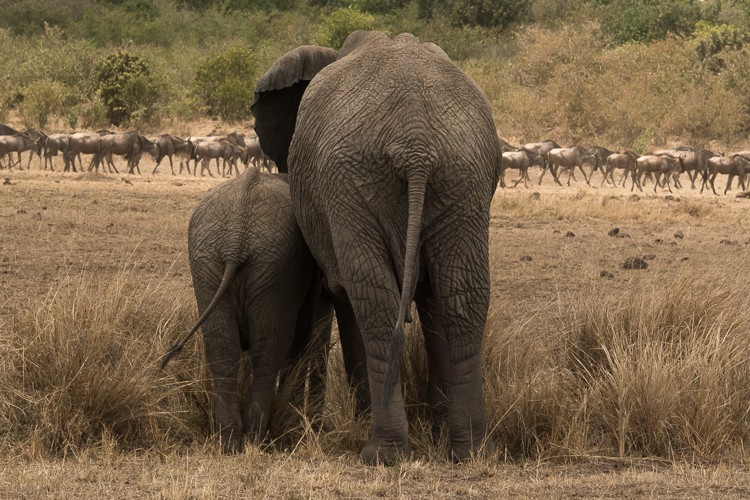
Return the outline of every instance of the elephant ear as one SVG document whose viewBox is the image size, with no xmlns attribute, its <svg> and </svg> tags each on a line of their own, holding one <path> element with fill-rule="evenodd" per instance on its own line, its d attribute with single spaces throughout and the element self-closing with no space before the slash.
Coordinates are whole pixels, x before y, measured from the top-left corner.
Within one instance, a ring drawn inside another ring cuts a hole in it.
<svg viewBox="0 0 750 500">
<path fill-rule="evenodd" d="M 312 45 L 304 45 L 296 48 L 288 52 L 276 61 L 257 82 L 251 110 L 255 118 L 255 129 L 261 148 L 276 164 L 279 172 L 287 172 L 287 156 L 294 131 L 298 109 L 303 95 L 309 83 L 321 69 L 336 60 L 337 52 L 331 49 Z"/>
</svg>

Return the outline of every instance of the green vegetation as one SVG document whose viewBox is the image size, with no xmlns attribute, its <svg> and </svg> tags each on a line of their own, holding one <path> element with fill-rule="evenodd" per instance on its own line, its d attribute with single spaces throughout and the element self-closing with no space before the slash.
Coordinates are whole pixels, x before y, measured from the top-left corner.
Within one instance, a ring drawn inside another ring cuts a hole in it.
<svg viewBox="0 0 750 500">
<path fill-rule="evenodd" d="M 352 29 L 378 29 L 393 34 L 407 31 L 441 46 L 484 90 L 491 101 L 500 134 L 514 142 L 553 137 L 562 142 L 600 142 L 614 148 L 644 149 L 673 140 L 703 145 L 715 139 L 732 145 L 746 141 L 750 132 L 750 87 L 747 40 L 750 35 L 750 2 L 707 0 L 511 0 L 286 0 L 280 3 L 263 0 L 19 0 L 0 12 L 0 42 L 6 49 L 0 68 L 0 117 L 20 116 L 25 124 L 63 129 L 73 125 L 89 128 L 118 124 L 157 129 L 162 123 L 189 122 L 208 116 L 231 121 L 251 119 L 247 106 L 256 79 L 280 55 L 298 45 L 313 43 L 338 48 Z M 100 69 L 117 52 L 136 57 L 146 72 L 137 77 L 130 73 L 127 88 L 110 82 L 102 87 Z M 103 88 L 114 85 L 119 89 L 114 95 Z"/>
<path fill-rule="evenodd" d="M 208 114 L 213 117 L 220 117 L 225 120 L 239 120 L 250 115 L 250 107 L 252 102 L 257 64 L 251 50 L 240 48 L 234 48 L 211 56 L 198 67 L 194 82 L 194 90 L 205 105 Z"/>
<path fill-rule="evenodd" d="M 329 15 L 322 18 L 319 24 L 318 32 L 315 37 L 316 44 L 337 49 L 341 47 L 348 34 L 356 30 L 371 30 L 375 28 L 375 21 L 374 17 L 357 9 L 352 7 L 336 9 Z"/>
<path fill-rule="evenodd" d="M 126 52 L 118 51 L 105 59 L 97 68 L 96 75 L 97 89 L 106 108 L 106 115 L 109 122 L 115 125 L 119 125 L 142 121 L 150 116 L 157 91 L 152 79 L 148 65 L 140 58 Z"/>
</svg>

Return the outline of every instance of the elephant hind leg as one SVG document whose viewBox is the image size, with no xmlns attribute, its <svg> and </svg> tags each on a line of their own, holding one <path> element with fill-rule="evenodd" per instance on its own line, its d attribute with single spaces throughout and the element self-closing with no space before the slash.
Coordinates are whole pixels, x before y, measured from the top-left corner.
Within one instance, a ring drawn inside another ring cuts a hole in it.
<svg viewBox="0 0 750 500">
<path fill-rule="evenodd" d="M 448 351 L 444 332 L 438 320 L 439 316 L 434 302 L 428 299 L 418 299 L 417 304 L 419 318 L 424 338 L 428 364 L 427 401 L 431 414 L 433 443 L 438 445 L 448 434 L 448 402 L 445 384 L 445 377 L 449 370 Z"/>
<path fill-rule="evenodd" d="M 385 244 L 363 241 L 360 234 L 377 235 L 377 228 L 368 231 L 369 227 L 360 225 L 358 233 L 342 230 L 334 234 L 334 248 L 349 248 L 353 242 L 359 243 L 354 248 L 362 248 L 365 254 L 355 258 L 339 259 L 341 276 L 347 276 L 346 295 L 364 343 L 368 384 L 371 398 L 372 428 L 369 441 L 359 454 L 365 464 L 373 465 L 379 463 L 390 464 L 411 454 L 408 437 L 408 427 L 400 381 L 400 371 L 395 372 L 394 389 L 389 401 L 385 401 L 386 373 L 390 362 L 389 355 L 399 310 L 400 296 L 397 279 L 393 273 L 392 262 Z"/>
<path fill-rule="evenodd" d="M 486 230 L 457 227 L 445 226 L 441 232 L 428 238 L 424 250 L 432 291 L 432 300 L 438 315 L 434 322 L 444 334 L 433 343 L 446 351 L 438 355 L 448 403 L 448 423 L 452 457 L 459 462 L 474 456 L 492 453 L 495 447 L 486 432 L 481 355 L 483 334 L 489 303 L 489 268 L 487 248 L 481 248 L 481 242 L 487 242 Z M 462 248 L 463 252 L 454 254 L 445 252 L 443 248 Z"/>
<path fill-rule="evenodd" d="M 238 326 L 228 304 L 224 303 L 219 305 L 203 324 L 205 357 L 211 374 L 214 409 L 215 430 L 225 453 L 241 452 L 243 445 L 243 429 L 238 394 L 238 378 L 240 363 L 241 351 Z"/>
<path fill-rule="evenodd" d="M 250 349 L 252 376 L 252 382 L 247 389 L 242 408 L 243 428 L 253 442 L 262 442 L 267 436 L 270 422 L 272 402 L 276 391 L 277 378 L 282 367 L 287 361 L 294 337 L 297 317 L 296 312 L 285 302 L 260 300 L 257 295 L 248 308 L 248 316 L 253 319 L 250 329 Z"/>
</svg>

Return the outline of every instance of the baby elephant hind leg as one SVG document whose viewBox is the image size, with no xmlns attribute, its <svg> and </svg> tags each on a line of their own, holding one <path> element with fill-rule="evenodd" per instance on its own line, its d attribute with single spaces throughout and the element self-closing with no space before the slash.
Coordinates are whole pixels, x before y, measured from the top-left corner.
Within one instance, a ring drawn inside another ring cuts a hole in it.
<svg viewBox="0 0 750 500">
<path fill-rule="evenodd" d="M 238 378 L 241 354 L 238 325 L 229 305 L 226 303 L 218 305 L 214 311 L 204 322 L 202 326 L 204 335 L 204 347 L 206 359 L 212 382 L 212 395 L 214 407 L 215 423 L 215 431 L 220 441 L 222 449 L 225 453 L 233 453 L 241 451 L 243 446 L 243 431 L 238 394 Z"/>
<path fill-rule="evenodd" d="M 288 305 L 278 301 L 255 300 L 249 308 L 249 317 L 253 319 L 250 329 L 250 366 L 252 374 L 252 381 L 247 388 L 242 407 L 243 428 L 252 442 L 263 442 L 268 435 L 272 404 L 276 391 L 277 376 L 285 363 L 293 341 L 297 319 L 295 314 L 290 314 Z"/>
</svg>

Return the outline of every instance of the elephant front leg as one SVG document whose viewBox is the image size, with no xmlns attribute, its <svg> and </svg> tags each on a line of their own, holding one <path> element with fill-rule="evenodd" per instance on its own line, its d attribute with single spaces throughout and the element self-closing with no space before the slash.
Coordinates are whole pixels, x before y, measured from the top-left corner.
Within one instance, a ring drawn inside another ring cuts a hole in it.
<svg viewBox="0 0 750 500">
<path fill-rule="evenodd" d="M 435 444 L 439 443 L 448 432 L 447 424 L 448 420 L 448 399 L 445 384 L 445 376 L 448 372 L 448 348 L 444 333 L 438 322 L 439 316 L 437 309 L 431 300 L 417 300 L 418 312 L 425 342 L 428 366 L 427 395 L 427 402 L 430 409 L 432 424 L 432 437 Z"/>
<path fill-rule="evenodd" d="M 350 387 L 355 391 L 356 405 L 355 412 L 358 417 L 365 415 L 371 409 L 371 397 L 369 389 L 367 370 L 367 355 L 363 339 L 351 306 L 347 300 L 334 298 L 334 306 L 337 319 L 339 334 L 345 368 Z"/>
</svg>

